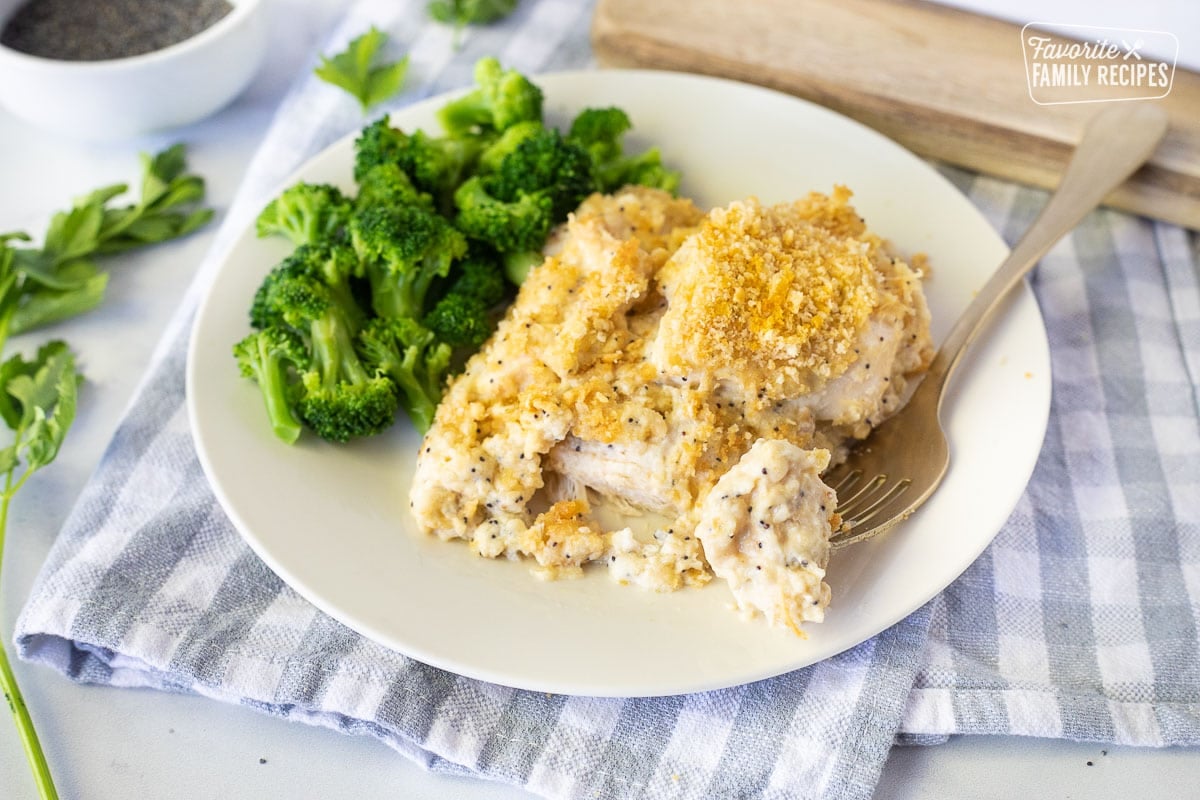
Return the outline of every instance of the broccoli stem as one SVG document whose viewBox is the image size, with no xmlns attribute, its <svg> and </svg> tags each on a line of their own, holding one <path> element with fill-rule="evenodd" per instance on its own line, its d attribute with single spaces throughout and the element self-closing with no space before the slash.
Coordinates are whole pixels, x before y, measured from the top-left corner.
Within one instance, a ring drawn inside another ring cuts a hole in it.
<svg viewBox="0 0 1200 800">
<path fill-rule="evenodd" d="M 534 267 L 542 263 L 544 256 L 538 251 L 525 251 L 503 254 L 503 264 L 505 275 L 512 284 L 520 286 Z"/>
<path fill-rule="evenodd" d="M 355 353 L 351 334 L 347 325 L 337 314 L 328 313 L 313 321 L 311 328 L 314 360 L 321 375 L 323 385 L 328 389 L 342 381 L 358 385 L 364 384 L 371 378 Z"/>
<path fill-rule="evenodd" d="M 277 437 L 289 444 L 295 443 L 302 431 L 302 424 L 295 412 L 289 398 L 286 366 L 275 348 L 265 336 L 258 336 L 256 344 L 259 358 L 255 361 L 255 379 L 260 388 L 272 428 Z"/>
<path fill-rule="evenodd" d="M 420 433 L 425 433 L 432 425 L 441 393 L 437 386 L 431 387 L 417 378 L 419 367 L 418 361 L 422 354 L 418 348 L 409 347 L 404 354 L 403 360 L 390 371 L 390 376 L 401 389 L 400 403 Z"/>
</svg>

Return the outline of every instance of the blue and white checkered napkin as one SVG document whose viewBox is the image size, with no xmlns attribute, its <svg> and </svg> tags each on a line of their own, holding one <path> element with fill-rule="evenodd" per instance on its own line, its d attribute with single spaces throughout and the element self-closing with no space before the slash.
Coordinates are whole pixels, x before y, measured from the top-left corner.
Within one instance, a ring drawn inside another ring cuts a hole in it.
<svg viewBox="0 0 1200 800">
<path fill-rule="evenodd" d="M 555 798 L 868 798 L 897 735 L 928 742 L 950 733 L 1012 733 L 1152 745 L 1200 743 L 1200 414 L 1200 311 L 1195 234 L 1107 211 L 1096 213 L 1044 262 L 1035 279 L 1054 351 L 1054 403 L 1045 450 L 1020 507 L 985 555 L 936 601 L 884 633 L 835 658 L 781 677 L 723 691 L 655 699 L 599 699 L 517 691 L 436 670 L 373 644 L 315 610 L 274 576 L 241 540 L 210 493 L 193 450 L 184 405 L 185 344 L 196 301 L 237 231 L 297 165 L 362 122 L 352 102 L 307 77 L 289 95 L 245 179 L 245 183 L 140 392 L 63 530 L 17 624 L 21 657 L 49 665 L 76 681 L 197 693 L 290 719 L 376 737 L 432 769 L 504 780 Z M 473 33 L 454 51 L 446 31 L 422 24 L 424 2 L 372 1 L 355 6 L 325 50 L 336 48 L 374 22 L 411 53 L 410 88 L 401 102 L 469 83 L 472 64 L 484 53 L 531 73 L 588 65 L 590 8 L 573 0 L 527 0 L 506 23 Z M 949 174 L 1010 239 L 1024 229 L 1044 198 L 1039 193 L 950 170 Z"/>
</svg>

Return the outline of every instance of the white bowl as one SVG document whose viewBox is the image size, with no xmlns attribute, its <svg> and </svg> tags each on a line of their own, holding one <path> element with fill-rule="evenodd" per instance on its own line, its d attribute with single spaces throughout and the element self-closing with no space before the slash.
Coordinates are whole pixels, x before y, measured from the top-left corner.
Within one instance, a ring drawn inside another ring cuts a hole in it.
<svg viewBox="0 0 1200 800">
<path fill-rule="evenodd" d="M 72 61 L 35 57 L 0 45 L 0 102 L 16 115 L 38 126 L 76 139 L 109 140 L 136 136 L 197 121 L 229 103 L 247 86 L 261 64 L 266 44 L 266 27 L 261 0 L 229 0 L 232 10 L 213 25 L 190 38 L 157 51 L 126 58 L 97 61 Z M 0 0 L 0 23 L 1 27 L 25 0 Z"/>
</svg>

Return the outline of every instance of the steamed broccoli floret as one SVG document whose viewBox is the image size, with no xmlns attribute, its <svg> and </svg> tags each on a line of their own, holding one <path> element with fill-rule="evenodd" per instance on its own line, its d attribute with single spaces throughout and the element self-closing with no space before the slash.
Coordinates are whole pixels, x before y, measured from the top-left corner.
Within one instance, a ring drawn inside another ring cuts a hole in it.
<svg viewBox="0 0 1200 800">
<path fill-rule="evenodd" d="M 490 308 L 479 299 L 468 295 L 451 292 L 440 299 L 422 321 L 424 325 L 436 334 L 438 339 L 452 346 L 478 348 L 490 336 L 492 329 L 492 321 L 490 317 Z"/>
<path fill-rule="evenodd" d="M 468 236 L 486 243 L 501 252 L 526 251 L 540 249 L 555 221 L 553 197 L 543 192 L 519 192 L 508 199 L 502 199 L 491 191 L 497 182 L 477 175 L 464 182 L 455 193 L 454 200 L 458 213 L 454 224 Z"/>
<path fill-rule="evenodd" d="M 407 136 L 400 130 L 391 126 L 386 116 L 364 127 L 355 140 L 354 151 L 355 156 L 353 173 L 355 180 L 361 183 L 369 171 L 380 165 L 399 165 L 400 151 L 407 143 Z"/>
<path fill-rule="evenodd" d="M 549 198 L 552 202 L 554 221 L 562 221 L 585 198 L 596 190 L 591 158 L 581 146 L 564 138 L 556 129 L 549 128 L 524 140 L 503 159 L 490 185 L 499 199 L 510 201 L 515 200 L 523 193 L 529 194 L 536 193 Z"/>
<path fill-rule="evenodd" d="M 318 243 L 335 237 L 344 225 L 349 213 L 351 204 L 336 187 L 325 184 L 298 183 L 286 189 L 262 210 L 256 220 L 256 232 L 259 237 L 278 235 L 286 237 L 295 245 Z"/>
<path fill-rule="evenodd" d="M 622 155 L 623 149 L 621 141 L 623 136 L 632 126 L 631 120 L 623 110 L 613 107 L 605 108 L 588 108 L 579 113 L 571 124 L 568 134 L 568 138 L 584 147 L 596 163 L 608 162 Z"/>
<path fill-rule="evenodd" d="M 432 137 L 419 130 L 408 137 L 408 146 L 401 151 L 399 164 L 410 177 L 418 188 L 431 194 L 445 204 L 459 184 L 472 169 L 481 149 L 481 144 L 476 140 Z"/>
<path fill-rule="evenodd" d="M 365 171 L 358 183 L 358 192 L 355 198 L 355 206 L 360 209 L 375 205 L 391 206 L 414 205 L 433 210 L 433 200 L 430 195 L 417 189 L 408 175 L 396 164 L 389 163 L 377 165 Z"/>
<path fill-rule="evenodd" d="M 271 294 L 274 284 L 283 279 L 298 277 L 312 278 L 326 284 L 355 328 L 362 322 L 363 314 L 355 302 L 351 279 L 362 276 L 362 267 L 355 253 L 345 244 L 325 243 L 318 245 L 301 245 L 275 267 L 264 279 L 257 291 L 251 305 L 250 318 L 251 325 L 256 328 L 264 328 L 281 321 L 279 311 L 272 305 Z"/>
<path fill-rule="evenodd" d="M 292 384 L 292 370 L 303 371 L 309 367 L 308 353 L 300 337 L 290 329 L 272 326 L 249 334 L 234 346 L 234 353 L 243 376 L 253 379 L 258 385 L 264 400 L 269 420 L 276 435 L 289 445 L 297 440 L 303 428 L 294 408 L 296 391 Z"/>
<path fill-rule="evenodd" d="M 411 318 L 375 318 L 364 328 L 359 337 L 359 346 L 365 362 L 380 373 L 389 377 L 399 389 L 399 403 L 419 431 L 423 433 L 429 429 L 444 389 L 444 380 L 449 368 L 452 352 L 450 345 L 436 341 L 435 335 Z"/>
<path fill-rule="evenodd" d="M 475 89 L 463 96 L 446 104 L 438 111 L 438 118 L 446 132 L 452 137 L 462 137 L 478 133 L 501 132 L 518 123 L 528 121 L 542 122 L 543 95 L 542 90 L 514 69 L 504 70 L 497 58 L 485 57 L 476 62 L 474 69 Z"/>
<path fill-rule="evenodd" d="M 489 307 L 495 306 L 504 300 L 509 291 L 504 278 L 498 255 L 476 246 L 471 248 L 464 260 L 457 265 L 457 274 L 451 287 L 451 291 L 475 297 Z"/>
<path fill-rule="evenodd" d="M 438 339 L 451 345 L 476 349 L 488 338 L 494 326 L 493 310 L 504 298 L 508 291 L 500 266 L 495 257 L 472 254 L 457 267 L 457 275 L 445 294 L 423 319 L 423 324 L 437 335 Z"/>
<path fill-rule="evenodd" d="M 624 185 L 634 184 L 657 188 L 675 194 L 679 188 L 681 177 L 680 172 L 669 169 L 662 164 L 660 150 L 656 147 L 652 147 L 635 156 L 619 159 L 619 169 L 611 179 L 615 182 L 604 191 L 612 191 Z"/>
<path fill-rule="evenodd" d="M 514 150 L 525 140 L 544 131 L 546 127 L 539 121 L 530 121 L 515 123 L 505 130 L 480 153 L 476 170 L 481 173 L 495 172 L 504 158 Z"/>
<path fill-rule="evenodd" d="M 419 129 L 410 135 L 389 125 L 386 119 L 381 119 L 364 128 L 356 141 L 354 175 L 356 181 L 363 182 L 373 169 L 381 165 L 396 165 L 405 173 L 417 190 L 430 194 L 443 208 L 447 206 L 455 188 L 472 170 L 483 146 L 481 142 L 471 138 L 432 137 Z"/>
<path fill-rule="evenodd" d="M 267 301 L 273 313 L 304 335 L 309 345 L 309 366 L 301 375 L 301 384 L 296 403 L 300 418 L 322 438 L 338 442 L 379 433 L 393 423 L 397 406 L 394 386 L 388 378 L 369 373 L 360 360 L 354 348 L 355 329 L 347 317 L 347 310 L 324 282 L 308 276 L 281 277 L 272 284 Z"/>
<path fill-rule="evenodd" d="M 345 379 L 331 383 L 316 370 L 311 370 L 301 375 L 303 392 L 299 406 L 304 423 L 320 437 L 329 441 L 343 443 L 352 439 L 375 435 L 384 431 L 394 423 L 398 404 L 395 387 L 389 377 L 368 375 L 362 380 Z"/>
<path fill-rule="evenodd" d="M 610 107 L 585 109 L 573 121 L 567 138 L 583 147 L 591 156 L 598 191 L 612 192 L 627 184 L 638 184 L 662 189 L 674 193 L 678 190 L 680 179 L 679 172 L 667 169 L 661 162 L 661 155 L 656 147 L 634 156 L 625 156 L 622 140 L 625 134 L 632 126 L 627 114 L 621 109 Z"/>
<path fill-rule="evenodd" d="M 512 254 L 532 254 L 540 250 L 553 226 L 567 217 L 595 188 L 590 157 L 583 148 L 564 139 L 557 130 L 542 128 L 524 138 L 501 159 L 496 173 L 472 176 L 460 186 L 454 197 L 457 210 L 456 226 L 470 237 L 488 244 L 508 258 Z M 532 256 L 522 256 L 522 262 L 533 260 Z"/>
<path fill-rule="evenodd" d="M 421 318 L 425 310 L 427 293 L 435 278 L 447 276 L 452 261 L 462 258 L 468 249 L 463 234 L 438 215 L 414 206 L 402 206 L 397 208 L 371 207 L 360 211 L 353 217 L 349 226 L 351 243 L 363 264 L 371 286 L 372 307 L 378 316 Z"/>
</svg>

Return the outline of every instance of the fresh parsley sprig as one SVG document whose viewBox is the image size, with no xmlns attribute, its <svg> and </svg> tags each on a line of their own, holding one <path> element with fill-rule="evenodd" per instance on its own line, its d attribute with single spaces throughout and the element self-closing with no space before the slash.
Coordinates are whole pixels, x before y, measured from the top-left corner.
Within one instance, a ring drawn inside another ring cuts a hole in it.
<svg viewBox="0 0 1200 800">
<path fill-rule="evenodd" d="M 373 25 L 368 31 L 350 42 L 347 49 L 330 57 L 322 55 L 320 65 L 313 70 L 317 77 L 348 92 L 358 100 L 364 113 L 372 106 L 389 98 L 401 89 L 410 58 L 406 55 L 397 61 L 377 64 L 377 57 L 387 40 L 387 35 Z"/>
<path fill-rule="evenodd" d="M 484 25 L 499 21 L 513 12 L 517 4 L 517 0 L 431 0 L 427 7 L 429 15 L 437 21 L 455 26 L 458 30 L 468 25 Z"/>
<path fill-rule="evenodd" d="M 75 414 L 79 378 L 72 353 L 62 341 L 55 341 L 43 346 L 32 361 L 26 361 L 18 354 L 4 362 L 0 369 L 0 382 L 3 386 L 4 421 L 13 432 L 13 443 L 0 450 L 0 566 L 2 561 L 7 518 L 12 498 L 34 472 L 52 462 L 57 455 Z M 14 718 L 41 797 L 45 800 L 57 798 L 53 780 L 31 719 L 8 660 L 5 648 L 0 644 L 0 684 Z"/>
<path fill-rule="evenodd" d="M 28 244 L 32 238 L 21 232 L 0 235 L 0 357 L 5 352 L 9 336 L 91 310 L 102 301 L 108 277 L 96 261 L 139 247 L 185 235 L 206 224 L 214 213 L 199 205 L 204 195 L 204 180 L 186 172 L 185 149 L 179 144 L 152 157 L 144 156 L 139 200 L 123 207 L 111 203 L 129 189 L 124 183 L 101 188 L 76 201 L 72 208 L 54 215 L 39 248 Z M 9 507 L 15 495 L 32 475 L 55 460 L 74 419 L 81 376 L 69 346 L 56 339 L 41 346 L 31 360 L 18 353 L 0 361 L 0 421 L 11 431 L 11 443 L 0 448 L 0 574 Z M 0 686 L 9 706 L 42 800 L 55 800 L 58 796 L 38 738 L 0 637 Z"/>
<path fill-rule="evenodd" d="M 102 302 L 109 276 L 95 263 L 97 258 L 186 235 L 207 223 L 213 217 L 213 210 L 198 206 L 205 193 L 204 179 L 186 172 L 185 147 L 177 144 L 152 157 L 142 155 L 143 171 L 138 202 L 123 207 L 112 202 L 129 190 L 125 183 L 102 187 L 77 200 L 71 209 L 54 214 L 40 247 L 13 247 L 12 259 L 17 294 L 7 300 L 13 305 L 5 334 L 17 334 L 91 310 Z M 30 241 L 27 233 L 0 234 L 0 247 Z"/>
</svg>

